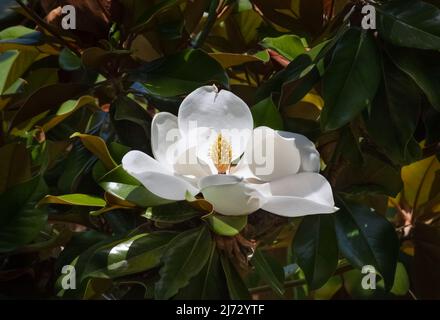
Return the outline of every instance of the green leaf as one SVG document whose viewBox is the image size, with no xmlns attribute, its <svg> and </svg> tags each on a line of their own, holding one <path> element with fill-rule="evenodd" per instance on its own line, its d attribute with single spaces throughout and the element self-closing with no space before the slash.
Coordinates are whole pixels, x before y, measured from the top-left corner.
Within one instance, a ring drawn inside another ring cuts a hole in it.
<svg viewBox="0 0 440 320">
<path fill-rule="evenodd" d="M 436 50 L 440 49 L 440 25 L 438 22 L 440 18 L 440 8 L 423 1 L 415 0 L 401 0 L 399 1 L 392 1 L 381 6 L 377 7 L 378 13 L 377 27 L 380 35 L 388 41 L 395 45 L 405 47 L 409 47 L 421 49 L 431 49 Z"/>
<path fill-rule="evenodd" d="M 306 76 L 313 67 L 312 60 L 310 56 L 305 54 L 300 55 L 287 65 L 287 67 L 281 71 L 277 73 L 267 81 L 260 86 L 255 94 L 255 101 L 259 102 L 260 101 L 269 97 L 275 92 L 280 92 L 285 83 L 292 82 L 299 79 L 304 76 Z"/>
<path fill-rule="evenodd" d="M 32 64 L 35 60 L 39 54 L 38 52 L 20 51 L 11 50 L 0 54 L 0 94 L 5 93 L 8 89 L 18 78 L 22 76 L 25 72 Z"/>
<path fill-rule="evenodd" d="M 220 255 L 221 261 L 222 266 L 224 271 L 229 292 L 229 295 L 232 300 L 250 300 L 251 298 L 249 291 L 240 275 L 235 268 L 228 258 L 224 255 Z"/>
<path fill-rule="evenodd" d="M 255 55 L 233 53 L 217 52 L 215 53 L 209 53 L 209 55 L 220 63 L 222 67 L 226 69 L 232 67 L 241 65 L 246 63 L 253 62 L 267 62 L 263 59 L 264 57 L 260 58 L 259 56 Z M 263 53 L 259 54 L 262 55 Z M 267 51 L 262 51 L 265 52 Z"/>
<path fill-rule="evenodd" d="M 18 50 L 22 52 L 26 51 L 28 52 L 50 54 L 58 54 L 58 49 L 51 44 L 44 44 L 44 35 L 40 32 L 20 25 L 18 26 L 13 26 L 4 30 L 0 31 L 0 52 L 4 52 L 10 50 Z"/>
<path fill-rule="evenodd" d="M 87 68 L 91 70 L 100 70 L 107 64 L 113 61 L 117 61 L 122 59 L 130 54 L 130 51 L 126 50 L 108 50 L 98 47 L 92 47 L 85 50 L 84 51 L 81 56 L 81 63 Z"/>
<path fill-rule="evenodd" d="M 227 299 L 229 295 L 225 277 L 216 246 L 213 241 L 210 254 L 208 261 L 201 272 L 190 280 L 189 285 L 181 289 L 176 297 L 177 300 L 195 299 L 200 300 L 222 300 Z"/>
<path fill-rule="evenodd" d="M 79 57 L 73 52 L 69 49 L 68 48 L 64 48 L 60 53 L 59 58 L 59 64 L 62 70 L 71 71 L 77 70 L 82 67 L 81 66 L 81 58 Z"/>
<path fill-rule="evenodd" d="M 111 279 L 137 273 L 143 272 L 151 269 L 159 265 L 161 258 L 167 247 L 169 242 L 177 235 L 172 232 L 155 232 L 147 234 L 141 234 L 128 238 L 112 247 L 108 247 L 101 251 L 97 252 L 93 258 L 94 262 L 89 264 L 94 268 L 87 268 L 81 276 L 81 280 L 91 277 L 94 278 L 109 278 Z"/>
<path fill-rule="evenodd" d="M 114 169 L 117 165 L 111 156 L 109 152 L 106 144 L 104 140 L 100 137 L 91 135 L 78 133 L 74 133 L 71 138 L 79 137 L 86 148 L 92 153 L 100 159 L 108 171 L 109 170 Z"/>
<path fill-rule="evenodd" d="M 329 300 L 339 291 L 342 286 L 342 281 L 341 276 L 337 275 L 339 276 L 334 276 L 329 279 L 322 287 L 318 289 L 313 292 L 313 298 L 316 300 Z"/>
<path fill-rule="evenodd" d="M 185 221 L 196 217 L 200 217 L 201 213 L 196 210 L 185 201 L 178 202 L 162 205 L 157 206 L 148 208 L 143 215 L 146 218 L 157 222 L 172 223 L 177 223 Z"/>
<path fill-rule="evenodd" d="M 138 33 L 144 30 L 155 16 L 160 13 L 169 8 L 172 6 L 180 4 L 181 0 L 161 0 L 156 2 L 154 3 L 156 4 L 149 6 L 148 5 L 148 9 L 140 15 L 140 16 L 137 20 L 137 25 L 133 27 L 130 31 L 130 33 Z"/>
<path fill-rule="evenodd" d="M 393 288 L 388 293 L 385 288 L 383 279 L 376 277 L 376 289 L 364 289 L 362 286 L 362 280 L 367 275 L 359 270 L 352 270 L 343 274 L 344 284 L 345 288 L 352 298 L 357 299 L 386 299 L 395 298 L 395 296 L 405 296 L 408 292 L 410 286 L 408 275 L 405 268 L 401 262 L 397 262 Z"/>
<path fill-rule="evenodd" d="M 363 154 L 364 161 L 360 163 L 351 163 L 343 168 L 337 178 L 336 189 L 349 193 L 355 194 L 366 193 L 378 193 L 388 195 L 394 197 L 402 190 L 402 181 L 399 170 L 387 162 L 385 162 L 369 154 Z"/>
<path fill-rule="evenodd" d="M 46 132 L 50 130 L 57 125 L 63 121 L 68 117 L 81 108 L 88 105 L 92 105 L 97 106 L 97 103 L 95 98 L 91 96 L 84 96 L 80 98 L 75 100 L 69 100 L 63 103 L 58 110 L 55 115 L 52 116 L 47 122 L 43 124 L 42 128 Z"/>
<path fill-rule="evenodd" d="M 179 289 L 188 285 L 190 280 L 200 272 L 208 261 L 210 256 L 213 241 L 210 234 L 209 229 L 205 226 L 187 231 L 180 234 L 170 241 L 167 249 L 162 258 L 163 265 L 159 272 L 161 279 L 155 284 L 155 295 L 156 299 L 168 299 L 175 295 Z"/>
<path fill-rule="evenodd" d="M 82 206 L 103 207 L 106 205 L 106 201 L 101 198 L 94 196 L 83 194 L 70 194 L 66 195 L 58 196 L 49 195 L 45 196 L 37 205 L 40 206 L 46 204 L 58 204 L 65 205 Z"/>
<path fill-rule="evenodd" d="M 247 216 L 226 216 L 214 213 L 207 216 L 206 219 L 211 228 L 215 233 L 223 236 L 227 236 L 231 237 L 236 235 L 240 233 L 247 224 L 248 219 Z"/>
<path fill-rule="evenodd" d="M 418 159 L 422 152 L 413 136 L 417 126 L 420 114 L 420 96 L 416 87 L 410 78 L 386 60 L 382 60 L 382 66 L 383 82 L 373 103 L 369 114 L 366 118 L 367 129 L 376 144 L 385 149 L 387 156 L 397 164 L 405 164 L 410 163 Z"/>
<path fill-rule="evenodd" d="M 77 83 L 59 83 L 52 85 L 48 85 L 40 88 L 31 94 L 23 104 L 15 115 L 9 127 L 12 128 L 17 125 L 49 110 L 56 110 L 62 103 L 79 95 L 88 89 L 88 85 Z"/>
<path fill-rule="evenodd" d="M 34 240 L 45 224 L 47 220 L 47 212 L 39 208 L 35 208 L 36 202 L 47 192 L 47 187 L 41 176 L 36 176 L 30 180 L 21 184 L 15 186 L 0 195 L 0 252 L 9 252 Z"/>
<path fill-rule="evenodd" d="M 293 246 L 294 253 L 297 260 L 298 264 L 303 271 L 309 286 L 312 290 L 320 288 L 328 281 L 335 271 L 338 263 L 338 246 L 336 236 L 333 215 L 321 214 L 319 215 L 312 215 L 304 217 L 298 229 L 294 239 Z"/>
<path fill-rule="evenodd" d="M 404 265 L 400 262 L 398 262 L 396 266 L 396 270 L 394 282 L 393 286 L 390 292 L 394 294 L 399 296 L 403 296 L 407 294 L 410 288 L 410 281 L 409 276 Z"/>
<path fill-rule="evenodd" d="M 333 54 L 332 60 L 326 70 L 323 79 L 323 95 L 325 103 L 321 116 L 321 126 L 325 131 L 338 129 L 352 120 L 371 102 L 375 95 L 380 82 L 380 70 L 378 57 L 379 57 L 374 39 L 371 34 L 356 28 L 352 28 L 346 31 L 338 43 Z"/>
<path fill-rule="evenodd" d="M 263 100 L 262 100 L 252 107 L 251 110 L 254 121 L 254 127 L 265 126 L 269 127 L 276 130 L 283 130 L 283 121 L 281 115 L 279 111 L 273 102 L 272 98 L 271 96 Z"/>
<path fill-rule="evenodd" d="M 372 265 L 384 279 L 387 291 L 392 288 L 394 279 L 399 248 L 399 242 L 393 226 L 386 219 L 369 208 L 355 203 L 346 202 L 341 199 L 337 205 L 341 208 L 335 215 L 336 234 L 338 239 L 339 249 L 343 256 L 349 260 L 356 268 L 361 269 L 366 265 Z"/>
<path fill-rule="evenodd" d="M 229 87 L 227 74 L 218 62 L 202 50 L 188 49 L 170 56 L 157 68 L 146 73 L 144 82 L 143 83 L 147 91 L 151 94 L 165 97 L 169 97 L 188 94 L 199 87 L 203 85 L 218 83 L 224 87 Z M 142 74 L 137 76 L 142 79 Z"/>
<path fill-rule="evenodd" d="M 305 47 L 303 42 L 301 38 L 295 35 L 284 35 L 279 37 L 275 38 L 268 37 L 263 39 L 260 43 L 264 48 L 271 49 L 276 51 L 289 60 L 294 60 L 298 55 L 306 53 Z"/>
<path fill-rule="evenodd" d="M 21 183 L 25 182 L 31 178 L 31 160 L 30 155 L 24 144 L 20 143 L 13 143 L 2 146 L 0 149 L 0 194 L 4 192 L 8 188 Z M 21 161 L 17 161 L 18 158 Z"/>
<path fill-rule="evenodd" d="M 157 206 L 170 203 L 174 201 L 161 198 L 152 193 L 142 186 L 113 182 L 100 182 L 99 185 L 107 192 L 118 198 L 132 203 L 142 208 L 146 208 L 150 206 Z"/>
<path fill-rule="evenodd" d="M 251 263 L 255 268 L 260 277 L 266 281 L 270 285 L 274 292 L 280 296 L 283 296 L 285 291 L 284 286 L 284 270 L 280 265 L 271 263 L 269 261 L 261 250 L 257 249 L 254 254 L 252 258 Z"/>
<path fill-rule="evenodd" d="M 440 112 L 440 79 L 436 76 L 440 71 L 440 66 L 437 55 L 430 52 L 422 52 L 413 50 L 398 48 L 390 48 L 386 50 L 395 65 L 409 76 L 425 94 L 431 104 Z M 408 92 L 407 95 L 409 97 Z"/>
<path fill-rule="evenodd" d="M 119 96 L 111 105 L 110 111 L 113 123 L 121 143 L 130 147 L 133 149 L 142 151 L 151 154 L 151 144 L 150 139 L 152 118 L 141 106 L 132 99 L 126 96 Z"/>
</svg>

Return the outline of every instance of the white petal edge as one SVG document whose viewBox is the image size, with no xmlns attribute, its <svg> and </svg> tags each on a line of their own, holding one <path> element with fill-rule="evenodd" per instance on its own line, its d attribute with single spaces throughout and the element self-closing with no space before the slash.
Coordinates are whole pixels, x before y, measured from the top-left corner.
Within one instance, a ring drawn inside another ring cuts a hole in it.
<svg viewBox="0 0 440 320">
<path fill-rule="evenodd" d="M 284 138 L 276 131 L 267 127 L 259 127 L 254 129 L 252 139 L 249 140 L 243 159 L 244 163 L 238 166 L 242 171 L 247 166 L 254 176 L 264 181 L 270 181 L 293 174 L 297 173 L 300 167 L 301 161 L 300 152 L 296 145 L 295 138 Z"/>
<path fill-rule="evenodd" d="M 279 135 L 285 138 L 290 139 L 294 139 L 296 146 L 300 152 L 301 162 L 299 172 L 320 172 L 320 155 L 316 148 L 314 143 L 305 136 L 303 135 L 285 131 L 277 131 Z"/>
<path fill-rule="evenodd" d="M 122 165 L 124 170 L 141 182 L 144 187 L 157 196 L 164 199 L 177 201 L 185 199 L 188 192 L 195 196 L 198 192 L 198 189 L 193 186 L 187 181 L 175 175 L 157 161 L 145 153 L 138 151 L 130 151 L 122 158 Z"/>
<path fill-rule="evenodd" d="M 155 159 L 165 166 L 172 170 L 173 164 L 175 160 L 174 150 L 179 140 L 181 140 L 181 135 L 178 126 L 178 121 L 176 116 L 167 112 L 158 112 L 153 118 L 151 126 L 151 139 L 152 151 Z"/>
<path fill-rule="evenodd" d="M 211 128 L 215 134 L 221 133 L 229 139 L 233 149 L 233 157 L 236 158 L 243 153 L 253 129 L 253 120 L 251 112 L 246 103 L 240 98 L 231 92 L 226 90 L 219 90 L 214 86 L 204 86 L 197 89 L 191 93 L 185 98 L 180 106 L 178 116 L 178 125 L 182 136 L 186 136 L 196 127 Z"/>
<path fill-rule="evenodd" d="M 231 216 L 248 215 L 258 210 L 262 205 L 261 201 L 262 197 L 260 193 L 250 184 L 244 180 L 232 175 L 213 175 L 201 179 L 199 185 L 203 194 L 205 199 L 213 205 L 215 211 L 221 214 Z"/>
<path fill-rule="evenodd" d="M 326 179 L 318 173 L 304 172 L 285 177 L 256 187 L 264 197 L 262 209 L 281 216 L 293 217 L 314 214 L 322 214 L 335 212 L 339 209 L 334 206 L 333 192 L 330 185 Z"/>
</svg>

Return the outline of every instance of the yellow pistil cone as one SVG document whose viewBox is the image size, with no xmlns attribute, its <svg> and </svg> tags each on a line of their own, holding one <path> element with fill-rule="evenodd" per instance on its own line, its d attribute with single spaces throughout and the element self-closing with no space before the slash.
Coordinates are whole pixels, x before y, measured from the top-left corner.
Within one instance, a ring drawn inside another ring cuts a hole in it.
<svg viewBox="0 0 440 320">
<path fill-rule="evenodd" d="M 218 174 L 226 174 L 230 167 L 232 160 L 232 147 L 229 141 L 223 137 L 221 133 L 220 133 L 211 147 L 210 152 L 210 156 L 216 168 L 217 168 Z"/>
</svg>

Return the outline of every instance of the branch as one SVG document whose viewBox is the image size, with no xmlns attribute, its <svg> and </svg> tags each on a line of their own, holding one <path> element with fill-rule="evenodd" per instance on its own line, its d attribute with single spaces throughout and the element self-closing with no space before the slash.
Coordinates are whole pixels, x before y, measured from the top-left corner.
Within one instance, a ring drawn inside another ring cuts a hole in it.
<svg viewBox="0 0 440 320">
<path fill-rule="evenodd" d="M 198 48 L 202 46 L 209 34 L 216 21 L 217 15 L 217 9 L 219 2 L 219 0 L 212 0 L 210 4 L 208 16 L 206 24 L 204 28 L 199 34 L 196 38 L 193 43 L 193 48 Z"/>
</svg>

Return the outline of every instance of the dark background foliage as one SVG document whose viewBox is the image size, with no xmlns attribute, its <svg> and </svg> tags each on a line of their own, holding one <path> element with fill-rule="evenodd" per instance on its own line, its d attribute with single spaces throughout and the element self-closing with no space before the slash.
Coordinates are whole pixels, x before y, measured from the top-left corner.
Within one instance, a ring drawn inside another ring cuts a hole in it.
<svg viewBox="0 0 440 320">
<path fill-rule="evenodd" d="M 260 298 L 313 299 L 384 298 L 408 299 L 440 298 L 440 160 L 440 1 L 434 0 L 355 1 L 345 0 L 118 0 L 3 1 L 0 6 L 0 298 L 153 299 L 230 299 Z M 244 218 L 228 218 L 213 213 L 209 204 L 199 198 L 171 204 L 160 202 L 120 167 L 121 159 L 131 148 L 150 153 L 150 124 L 155 111 L 167 111 L 176 114 L 183 97 L 200 86 L 213 83 L 238 95 L 250 106 L 256 124 L 303 134 L 315 142 L 322 158 L 322 174 L 331 182 L 339 212 L 286 220 L 261 211 Z M 61 29 L 61 6 L 71 4 L 77 9 L 77 30 Z M 376 267 L 379 281 L 376 290 L 361 289 L 362 269 L 366 264 Z M 77 290 L 62 290 L 62 267 L 69 264 L 76 266 Z M 361 29 L 364 5 L 375 7 L 377 30 Z"/>
</svg>

